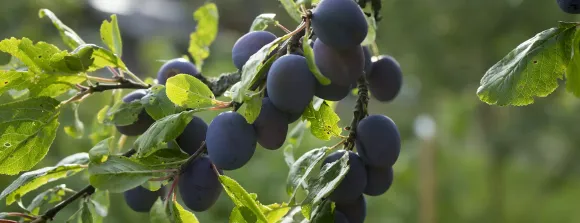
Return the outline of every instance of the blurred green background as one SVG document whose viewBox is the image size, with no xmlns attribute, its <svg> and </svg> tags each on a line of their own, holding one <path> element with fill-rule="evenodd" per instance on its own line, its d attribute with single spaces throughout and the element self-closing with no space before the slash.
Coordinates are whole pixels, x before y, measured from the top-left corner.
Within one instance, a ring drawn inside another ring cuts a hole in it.
<svg viewBox="0 0 580 223">
<path fill-rule="evenodd" d="M 475 94 L 481 78 L 487 69 L 520 43 L 543 30 L 557 25 L 557 21 L 578 21 L 580 18 L 562 13 L 554 0 L 500 0 L 478 1 L 454 0 L 383 0 L 382 20 L 379 24 L 377 43 L 382 54 L 393 55 L 400 63 L 404 72 L 404 87 L 395 102 L 383 104 L 371 99 L 370 113 L 387 114 L 398 124 L 403 140 L 401 156 L 396 164 L 394 186 L 381 197 L 367 197 L 368 211 L 367 222 L 423 222 L 580 222 L 580 213 L 577 209 L 580 198 L 580 140 L 577 132 L 580 121 L 580 100 L 565 92 L 563 88 L 527 107 L 493 107 L 480 102 Z M 123 59 L 133 72 L 143 77 L 154 77 L 163 60 L 179 57 L 187 52 L 189 33 L 195 30 L 192 13 L 204 1 L 149 0 L 22 0 L 0 2 L 0 38 L 28 37 L 35 41 L 46 41 L 65 48 L 57 32 L 48 19 L 38 19 L 38 10 L 43 7 L 52 10 L 66 24 L 78 32 L 86 42 L 102 45 L 98 33 L 101 22 L 113 13 L 118 14 L 124 42 Z M 236 39 L 248 31 L 254 17 L 262 13 L 277 13 L 282 24 L 292 29 L 297 24 L 288 17 L 276 0 L 221 0 L 217 2 L 220 14 L 220 32 L 202 71 L 209 76 L 235 70 L 231 60 L 231 49 Z M 250 163 L 242 169 L 226 172 L 249 191 L 258 193 L 260 201 L 267 203 L 287 201 L 285 182 L 288 170 L 281 151 L 258 150 Z M 89 150 L 92 145 L 85 132 L 85 139 L 74 139 L 63 133 L 62 126 L 73 124 L 73 113 L 68 109 L 61 117 L 61 130 L 46 159 L 35 168 L 53 165 L 66 155 Z M 111 223 L 132 222 L 147 222 L 148 214 L 136 214 L 128 208 L 119 194 L 113 194 L 109 216 L 104 220 Z M 227 195 L 223 194 L 217 204 L 207 212 L 195 213 L 202 222 L 226 222 L 233 206 Z M 81 103 L 80 116 L 89 131 L 95 113 L 109 100 L 109 94 L 99 94 Z M 351 95 L 336 106 L 343 126 L 349 125 L 355 98 Z M 332 144 L 307 136 L 295 153 L 296 157 L 310 149 Z M 63 182 L 77 191 L 86 184 L 87 175 L 78 175 Z M 73 205 L 57 215 L 55 222 L 64 222 L 75 210 Z M 0 188 L 4 188 L 17 176 L 0 176 Z M 17 205 L 6 207 L 2 200 L 0 211 L 18 211 Z M 200 114 L 208 123 L 215 113 Z M 8 55 L 0 54 L 0 64 L 7 63 Z M 280 36 L 283 31 L 271 26 L 270 30 Z M 35 195 L 30 193 L 24 199 L 27 204 Z M 62 182 L 53 182 L 42 189 L 47 189 Z"/>
</svg>

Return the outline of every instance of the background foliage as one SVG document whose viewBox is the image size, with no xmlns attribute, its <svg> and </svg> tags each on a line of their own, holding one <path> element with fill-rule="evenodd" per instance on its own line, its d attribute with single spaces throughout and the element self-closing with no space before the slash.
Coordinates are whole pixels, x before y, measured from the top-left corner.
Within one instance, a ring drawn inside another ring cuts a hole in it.
<svg viewBox="0 0 580 223">
<path fill-rule="evenodd" d="M 580 222 L 580 213 L 574 209 L 580 196 L 579 164 L 580 152 L 575 123 L 579 121 L 580 101 L 560 87 L 547 99 L 541 98 L 528 107 L 493 107 L 479 101 L 475 93 L 484 72 L 518 44 L 547 28 L 557 26 L 557 21 L 575 21 L 579 18 L 562 13 L 554 1 L 532 0 L 465 1 L 459 0 L 434 1 L 429 0 L 383 0 L 383 19 L 378 25 L 377 43 L 381 51 L 395 56 L 403 67 L 405 84 L 400 96 L 391 104 L 370 103 L 370 113 L 385 113 L 396 121 L 404 141 L 401 156 L 395 167 L 395 183 L 385 196 L 368 198 L 368 222 L 551 222 Z M 16 36 L 25 36 L 35 41 L 46 41 L 66 48 L 49 20 L 37 18 L 39 8 L 49 8 L 88 42 L 99 42 L 99 25 L 113 13 L 117 14 L 123 37 L 123 59 L 133 72 L 144 78 L 153 77 L 162 63 L 151 61 L 171 59 L 187 53 L 189 35 L 196 27 L 192 13 L 203 2 L 168 0 L 90 0 L 84 1 L 65 0 L 3 1 L 0 17 L 0 39 Z M 255 16 L 264 12 L 274 12 L 282 24 L 293 24 L 293 20 L 287 15 L 277 1 L 255 0 L 225 0 L 217 2 L 220 13 L 220 30 L 211 48 L 212 56 L 206 60 L 203 69 L 205 76 L 235 70 L 231 60 L 231 48 L 236 39 L 248 30 Z M 286 200 L 285 183 L 288 170 L 281 152 L 257 151 L 255 157 L 244 168 L 228 173 L 249 191 L 258 193 L 263 204 Z M 37 167 L 53 165 L 65 156 L 92 148 L 87 134 L 83 139 L 75 139 L 59 132 L 48 156 Z M 111 201 L 114 205 L 106 222 L 137 222 L 150 216 L 137 214 L 126 207 L 119 194 L 112 194 Z M 196 214 L 201 222 L 226 222 L 233 205 L 223 194 L 211 211 Z M 106 96 L 97 94 L 82 103 L 79 112 L 87 130 L 93 127 L 91 121 L 96 110 L 108 100 Z M 355 100 L 354 95 L 337 104 L 337 112 L 342 117 L 349 117 Z M 307 134 L 296 155 L 326 143 Z M 74 125 L 74 112 L 68 108 L 60 117 L 61 126 Z M 63 181 L 71 188 L 79 189 L 87 182 L 73 179 Z M 74 208 L 66 209 L 57 216 L 56 222 L 61 222 L 73 214 Z M 5 188 L 15 177 L 0 175 L 0 188 Z M 435 124 L 435 137 L 431 140 L 421 136 L 428 135 L 432 120 Z M 0 65 L 8 62 L 9 56 L 0 53 Z M 199 113 L 207 121 L 215 113 Z M 0 201 L 0 211 L 11 211 L 6 206 Z M 274 27 L 270 27 L 278 36 L 283 33 Z M 7 102 L 9 96 L 5 94 L 0 101 Z M 58 185 L 54 183 L 47 185 L 45 190 Z M 351 121 L 345 118 L 342 124 L 346 125 Z M 29 201 L 34 197 L 28 196 L 24 200 Z"/>
</svg>

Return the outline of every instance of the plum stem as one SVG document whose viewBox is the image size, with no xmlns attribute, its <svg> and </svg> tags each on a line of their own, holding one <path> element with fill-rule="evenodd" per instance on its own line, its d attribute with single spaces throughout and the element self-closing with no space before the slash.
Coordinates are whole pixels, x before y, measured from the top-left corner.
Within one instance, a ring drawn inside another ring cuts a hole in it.
<svg viewBox="0 0 580 223">
<path fill-rule="evenodd" d="M 207 149 L 205 141 L 203 141 L 200 147 L 197 151 L 193 154 L 181 165 L 179 169 L 179 173 L 183 173 L 186 167 L 199 157 L 205 152 L 207 151 Z"/>
</svg>

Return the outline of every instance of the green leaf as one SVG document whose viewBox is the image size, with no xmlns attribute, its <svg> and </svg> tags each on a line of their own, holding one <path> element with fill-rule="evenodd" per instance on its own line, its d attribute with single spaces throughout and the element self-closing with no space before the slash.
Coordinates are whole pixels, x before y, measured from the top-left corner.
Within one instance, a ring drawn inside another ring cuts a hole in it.
<svg viewBox="0 0 580 223">
<path fill-rule="evenodd" d="M 312 47 L 308 44 L 302 44 L 303 48 L 304 56 L 306 58 L 309 69 L 314 75 L 320 84 L 324 85 L 328 85 L 332 82 L 327 77 L 322 74 L 318 68 L 315 63 L 314 54 Z M 302 38 L 303 40 L 302 41 L 306 43 L 308 39 L 308 35 L 306 35 Z"/>
<path fill-rule="evenodd" d="M 96 192 L 91 195 L 90 200 L 90 201 L 92 205 L 92 212 L 96 213 L 98 216 L 105 217 L 108 215 L 108 211 L 110 204 L 110 196 L 108 191 L 102 190 L 96 190 Z"/>
<path fill-rule="evenodd" d="M 115 125 L 124 126 L 129 125 L 135 123 L 138 119 L 139 114 L 143 111 L 144 107 L 140 100 L 137 100 L 126 103 L 121 100 L 116 103 L 106 114 L 105 119 L 102 121 L 106 124 L 111 124 Z"/>
<path fill-rule="evenodd" d="M 574 46 L 572 51 L 573 55 L 571 60 L 568 65 L 566 71 L 566 89 L 577 97 L 580 97 L 580 40 L 580 30 L 576 30 L 573 40 L 572 46 Z"/>
<path fill-rule="evenodd" d="M 99 142 L 92 148 L 89 151 L 90 162 L 95 163 L 101 163 L 106 161 L 110 153 L 110 149 L 109 147 L 113 142 L 114 137 L 113 136 Z"/>
<path fill-rule="evenodd" d="M 305 131 L 308 127 L 308 123 L 307 121 L 303 121 L 301 120 L 290 130 L 286 140 L 286 143 L 290 144 L 296 147 L 300 146 Z"/>
<path fill-rule="evenodd" d="M 305 153 L 295 162 L 291 166 L 287 180 L 287 184 L 286 189 L 287 194 L 291 196 L 291 201 L 294 201 L 297 192 L 300 187 L 301 186 L 307 189 L 307 180 L 310 174 L 317 164 L 322 161 L 325 156 L 329 151 L 328 147 L 323 147 L 321 148 L 314 149 Z"/>
<path fill-rule="evenodd" d="M 299 9 L 299 5 L 294 2 L 294 0 L 279 0 L 288 14 L 289 14 L 289 16 L 297 22 L 300 23 L 302 20 L 301 14 Z"/>
<path fill-rule="evenodd" d="M 248 223 L 257 222 L 257 218 L 255 214 L 247 207 L 244 206 L 240 207 L 241 206 L 237 206 L 232 209 L 232 211 L 229 221 L 231 223 Z"/>
<path fill-rule="evenodd" d="M 274 203 L 276 204 L 271 204 L 266 206 L 262 206 L 266 208 L 267 209 L 263 211 L 266 216 L 268 220 L 268 222 L 278 222 L 290 211 L 290 207 L 288 207 L 288 204 L 284 203 L 280 204 Z"/>
<path fill-rule="evenodd" d="M 366 46 L 370 45 L 375 42 L 376 38 L 376 34 L 377 26 L 375 19 L 374 12 L 373 10 L 370 10 L 370 14 L 369 16 L 365 15 L 366 20 L 368 25 L 368 30 L 367 35 L 361 44 L 362 46 Z M 367 4 L 367 7 L 371 7 L 371 4 Z"/>
<path fill-rule="evenodd" d="M 171 115 L 163 118 L 157 121 L 144 133 L 134 142 L 134 147 L 137 151 L 137 157 L 145 157 L 162 148 L 158 146 L 165 142 L 168 142 L 177 138 L 183 131 L 189 122 L 192 120 L 194 111 L 185 111 L 180 113 Z"/>
<path fill-rule="evenodd" d="M 26 210 L 27 210 L 34 215 L 38 215 L 40 213 L 40 209 L 43 205 L 48 204 L 50 204 L 62 201 L 63 198 L 65 194 L 66 185 L 62 184 L 52 188 L 51 188 L 37 195 L 26 208 Z"/>
<path fill-rule="evenodd" d="M 78 153 L 70 155 L 64 158 L 60 161 L 58 162 L 56 166 L 59 166 L 69 164 L 76 164 L 85 165 L 89 163 L 89 154 L 85 152 L 80 152 L 82 153 Z"/>
<path fill-rule="evenodd" d="M 320 205 L 316 205 L 309 215 L 312 220 L 312 222 L 334 222 L 334 209 L 335 205 L 334 203 L 329 201 L 330 200 L 324 200 Z"/>
<path fill-rule="evenodd" d="M 73 138 L 79 139 L 83 137 L 84 133 L 84 124 L 80 119 L 78 113 L 78 109 L 80 106 L 80 102 L 77 103 L 73 103 L 71 104 L 74 114 L 74 125 L 70 126 L 66 126 L 65 125 L 64 130 L 66 134 Z"/>
<path fill-rule="evenodd" d="M 343 130 L 337 125 L 340 120 L 339 116 L 337 115 L 327 102 L 321 100 L 320 108 L 315 109 L 315 104 L 311 102 L 304 112 L 302 117 L 307 120 L 311 123 L 311 133 L 316 137 L 322 140 L 330 140 L 332 136 L 339 136 Z"/>
<path fill-rule="evenodd" d="M 270 43 L 265 45 L 257 52 L 250 57 L 242 69 L 241 75 L 241 79 L 239 83 L 236 88 L 231 90 L 231 97 L 234 101 L 239 102 L 245 101 L 248 91 L 253 84 L 259 80 L 265 75 L 267 70 L 270 66 L 275 60 L 277 55 L 272 56 L 272 58 L 266 60 L 271 53 L 276 49 L 281 42 L 289 38 L 291 35 L 287 35 L 280 37 Z"/>
<path fill-rule="evenodd" d="M 120 193 L 138 186 L 142 184 L 151 178 L 163 176 L 159 172 L 149 167 L 134 161 L 128 158 L 119 156 L 109 156 L 108 160 L 100 164 L 92 163 L 89 164 L 90 184 L 99 189 L 104 190 L 108 190 L 113 193 Z"/>
<path fill-rule="evenodd" d="M 59 50 L 56 46 L 43 42 L 39 42 L 35 44 L 29 39 L 25 38 L 20 39 L 12 38 L 0 41 L 0 51 L 5 52 L 17 58 L 28 66 L 29 71 L 36 73 L 44 73 L 68 75 L 86 71 L 93 63 L 93 59 L 91 57 L 94 51 L 90 50 L 84 50 L 74 51 L 71 53 Z"/>
<path fill-rule="evenodd" d="M 39 18 L 42 18 L 46 16 L 52 21 L 53 25 L 57 28 L 59 32 L 61 37 L 66 45 L 73 49 L 85 43 L 77 33 L 63 23 L 61 21 L 53 12 L 48 9 L 41 9 L 39 12 Z"/>
<path fill-rule="evenodd" d="M 311 204 L 315 205 L 319 203 L 322 199 L 326 197 L 335 189 L 345 176 L 349 169 L 348 160 L 348 153 L 344 153 L 344 155 L 338 160 L 334 162 L 326 164 L 323 166 L 318 176 L 318 177 L 312 179 L 309 183 L 310 186 L 306 197 L 302 204 Z"/>
<path fill-rule="evenodd" d="M 0 66 L 0 70 L 27 70 L 27 69 L 26 65 L 21 62 L 18 58 L 12 56 L 10 60 L 7 64 L 1 65 Z"/>
<path fill-rule="evenodd" d="M 260 207 L 254 198 L 239 184 L 234 180 L 224 175 L 219 175 L 219 179 L 223 186 L 225 191 L 232 200 L 234 204 L 238 207 L 247 207 L 253 214 L 257 216 L 258 220 L 261 222 L 268 222 L 266 216 L 261 212 Z"/>
<path fill-rule="evenodd" d="M 190 41 L 188 51 L 194 59 L 197 68 L 201 71 L 203 62 L 210 54 L 209 47 L 215 39 L 217 35 L 218 31 L 218 21 L 219 17 L 218 10 L 217 6 L 213 3 L 206 3 L 195 11 L 193 15 L 194 18 L 197 23 L 197 27 L 195 32 L 191 33 L 190 37 Z"/>
<path fill-rule="evenodd" d="M 59 114 L 58 106 L 59 102 L 51 98 L 45 97 L 39 97 L 0 105 L 0 132 L 3 132 L 0 136 L 0 168 L 0 174 L 14 175 L 20 172 L 29 170 L 42 160 L 46 154 L 55 137 L 59 123 L 57 118 Z"/>
<path fill-rule="evenodd" d="M 128 69 L 124 63 L 119 56 L 118 56 L 111 51 L 96 45 L 90 44 L 88 44 L 84 47 L 90 47 L 94 49 L 94 54 L 93 52 L 92 58 L 95 60 L 89 70 L 90 71 L 95 71 L 105 67 L 113 67 L 120 68 L 126 71 L 128 70 Z"/>
<path fill-rule="evenodd" d="M 167 95 L 165 86 L 161 85 L 157 85 L 150 89 L 149 93 L 141 99 L 141 103 L 144 104 L 145 108 L 147 112 L 153 119 L 158 120 L 169 115 L 175 114 L 177 112 L 182 110 L 178 107 L 169 99 Z"/>
<path fill-rule="evenodd" d="M 250 32 L 255 31 L 259 31 L 264 30 L 270 25 L 274 25 L 278 23 L 277 19 L 276 21 L 275 18 L 276 14 L 272 13 L 264 13 L 259 15 L 254 19 L 254 20 L 251 26 L 250 31 Z"/>
<path fill-rule="evenodd" d="M 572 47 L 572 41 L 576 28 L 576 23 L 561 23 L 560 26 L 543 31 L 530 39 L 522 43 L 489 69 L 481 80 L 477 93 L 480 99 L 489 104 L 502 105 L 515 105 L 520 106 L 530 104 L 534 102 L 534 97 L 545 97 L 554 91 L 558 87 L 557 79 L 561 79 L 570 59 Z"/>
<path fill-rule="evenodd" d="M 153 223 L 200 223 L 194 214 L 184 209 L 180 204 L 175 201 L 172 202 L 166 206 L 165 206 L 163 201 L 159 198 L 154 204 L 150 212 L 150 222 Z"/>
<path fill-rule="evenodd" d="M 9 186 L 4 189 L 0 195 L 0 200 L 6 198 L 6 202 L 8 205 L 18 200 L 22 197 L 29 192 L 38 188 L 44 185 L 49 182 L 53 182 L 53 181 L 71 176 L 86 168 L 84 165 L 74 164 L 68 164 L 61 166 L 47 167 L 33 171 L 22 174 L 19 178 L 12 182 Z"/>
<path fill-rule="evenodd" d="M 85 202 L 81 203 L 81 209 L 79 223 L 93 223 L 93 218 L 92 213 L 89 207 L 89 203 Z"/>
<path fill-rule="evenodd" d="M 166 212 L 166 208 L 164 204 L 165 203 L 162 199 L 157 199 L 157 200 L 152 207 L 149 214 L 150 214 L 150 223 L 171 223 Z"/>
<path fill-rule="evenodd" d="M 104 44 L 108 46 L 108 47 L 112 52 L 120 57 L 122 56 L 122 41 L 120 32 L 117 21 L 117 16 L 113 14 L 112 16 L 111 14 L 111 22 L 107 21 L 108 20 L 103 21 L 103 22 L 100 28 L 100 32 L 101 38 Z"/>
<path fill-rule="evenodd" d="M 150 155 L 146 157 L 136 158 L 133 158 L 140 163 L 153 167 L 174 168 L 179 168 L 181 164 L 185 163 L 185 161 L 189 158 L 188 154 L 179 149 L 173 148 L 167 149 L 161 149 L 154 152 Z"/>
<path fill-rule="evenodd" d="M 107 105 L 101 109 L 93 119 L 91 127 L 91 135 L 90 133 L 89 137 L 91 140 L 92 145 L 95 145 L 102 140 L 103 140 L 111 136 L 114 131 L 116 131 L 115 127 L 111 125 L 106 125 L 104 124 L 104 120 L 108 111 L 109 111 L 109 105 Z"/>
<path fill-rule="evenodd" d="M 257 119 L 261 110 L 262 104 L 263 95 L 260 91 L 259 93 L 254 93 L 245 102 L 239 110 L 238 112 L 240 112 L 245 118 L 248 123 L 251 124 Z"/>
<path fill-rule="evenodd" d="M 32 97 L 39 97 L 43 96 L 52 97 L 56 97 L 70 90 L 75 88 L 75 85 L 84 82 L 87 78 L 84 76 L 58 76 L 41 73 L 34 73 L 30 71 L 0 70 L 0 76 L 2 79 L 0 82 L 0 95 L 10 90 L 15 90 L 19 91 L 24 90 L 28 90 L 29 96 Z"/>
<path fill-rule="evenodd" d="M 190 108 L 197 108 L 209 106 L 216 104 L 215 96 L 214 96 L 212 91 L 202 82 L 196 78 L 186 74 L 179 74 L 168 79 L 166 83 L 166 93 L 168 98 L 174 103 L 179 106 Z"/>
</svg>

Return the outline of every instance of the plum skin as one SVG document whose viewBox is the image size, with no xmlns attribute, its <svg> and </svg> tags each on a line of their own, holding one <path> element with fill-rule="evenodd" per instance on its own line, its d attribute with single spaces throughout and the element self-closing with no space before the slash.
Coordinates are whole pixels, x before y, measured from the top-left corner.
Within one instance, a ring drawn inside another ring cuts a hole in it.
<svg viewBox="0 0 580 223">
<path fill-rule="evenodd" d="M 367 214 L 366 211 L 366 198 L 362 195 L 353 201 L 346 203 L 342 203 L 336 202 L 335 205 L 335 211 L 339 211 L 345 216 L 349 223 L 364 223 Z"/>
<path fill-rule="evenodd" d="M 347 49 L 361 44 L 366 37 L 368 32 L 368 25 L 364 13 L 354 1 L 350 0 L 322 0 L 312 12 L 312 18 L 311 23 L 318 40 L 321 40 L 330 46 L 336 49 Z"/>
<path fill-rule="evenodd" d="M 212 164 L 209 158 L 205 156 L 198 158 L 187 166 L 180 175 L 178 183 L 179 192 L 185 205 L 186 206 L 193 211 L 202 212 L 207 210 L 215 204 L 223 189 L 217 175 L 212 166 Z M 218 171 L 221 175 L 224 172 L 218 169 Z"/>
<path fill-rule="evenodd" d="M 178 136 L 176 140 L 179 146 L 182 150 L 192 156 L 201 146 L 204 140 L 205 142 L 208 125 L 200 118 L 195 115 L 185 128 L 183 132 Z"/>
<path fill-rule="evenodd" d="M 156 191 L 151 191 L 141 186 L 139 186 L 132 189 L 128 190 L 123 193 L 124 199 L 128 206 L 133 210 L 137 212 L 149 212 L 154 204 L 159 198 L 163 196 L 163 189 Z"/>
<path fill-rule="evenodd" d="M 194 64 L 187 60 L 183 58 L 176 58 L 167 61 L 161 66 L 157 74 L 157 78 L 158 84 L 165 85 L 167 80 L 171 77 L 175 76 L 175 75 L 183 73 L 184 74 L 188 74 L 195 77 L 199 76 L 200 74 L 198 70 Z"/>
<path fill-rule="evenodd" d="M 293 114 L 302 113 L 306 108 L 308 106 L 314 95 L 316 81 L 317 81 L 312 73 L 309 69 L 305 58 L 301 56 L 291 54 L 287 54 L 277 59 L 270 68 L 266 83 L 268 91 L 268 96 L 273 104 L 281 111 Z"/>
<path fill-rule="evenodd" d="M 402 72 L 401 68 L 399 64 L 393 57 L 385 55 L 381 55 L 378 60 L 372 63 L 372 67 L 370 73 L 366 76 L 369 86 L 369 91 L 371 92 L 371 96 L 376 99 L 383 102 L 388 102 L 393 100 L 397 96 L 401 89 L 402 85 Z"/>
<path fill-rule="evenodd" d="M 245 34 L 237 40 L 232 49 L 232 60 L 237 69 L 241 70 L 250 57 L 257 52 L 264 46 L 275 40 L 277 37 L 270 32 L 266 31 L 254 31 Z"/>
<path fill-rule="evenodd" d="M 257 143 L 257 137 L 253 126 L 249 124 L 243 116 L 236 112 L 227 111 L 229 112 L 224 112 L 215 117 L 209 125 L 206 136 L 206 146 L 210 159 L 215 166 L 223 170 L 234 170 L 242 167 L 250 160 L 254 153 Z"/>
<path fill-rule="evenodd" d="M 562 11 L 571 14 L 580 14 L 580 0 L 557 0 L 557 3 Z"/>
<path fill-rule="evenodd" d="M 277 109 L 271 102 L 269 98 L 262 98 L 262 107 L 260 112 L 257 118 L 254 122 L 253 125 L 256 130 L 257 137 L 258 143 L 267 149 L 274 150 L 278 149 L 284 144 L 288 130 L 288 115 L 285 113 Z"/>
<path fill-rule="evenodd" d="M 314 57 L 316 66 L 318 67 L 321 73 L 331 81 L 331 84 L 349 87 L 360 78 L 364 72 L 365 64 L 365 58 L 363 50 L 361 46 L 357 46 L 344 50 L 337 50 L 317 39 L 314 43 Z"/>
<path fill-rule="evenodd" d="M 401 144 L 400 138 L 400 134 L 396 125 L 389 117 L 382 115 L 371 115 L 362 119 L 359 123 L 356 130 L 356 145 L 357 151 L 365 163 L 370 166 L 380 168 L 389 168 L 395 163 L 399 156 Z"/>
</svg>

